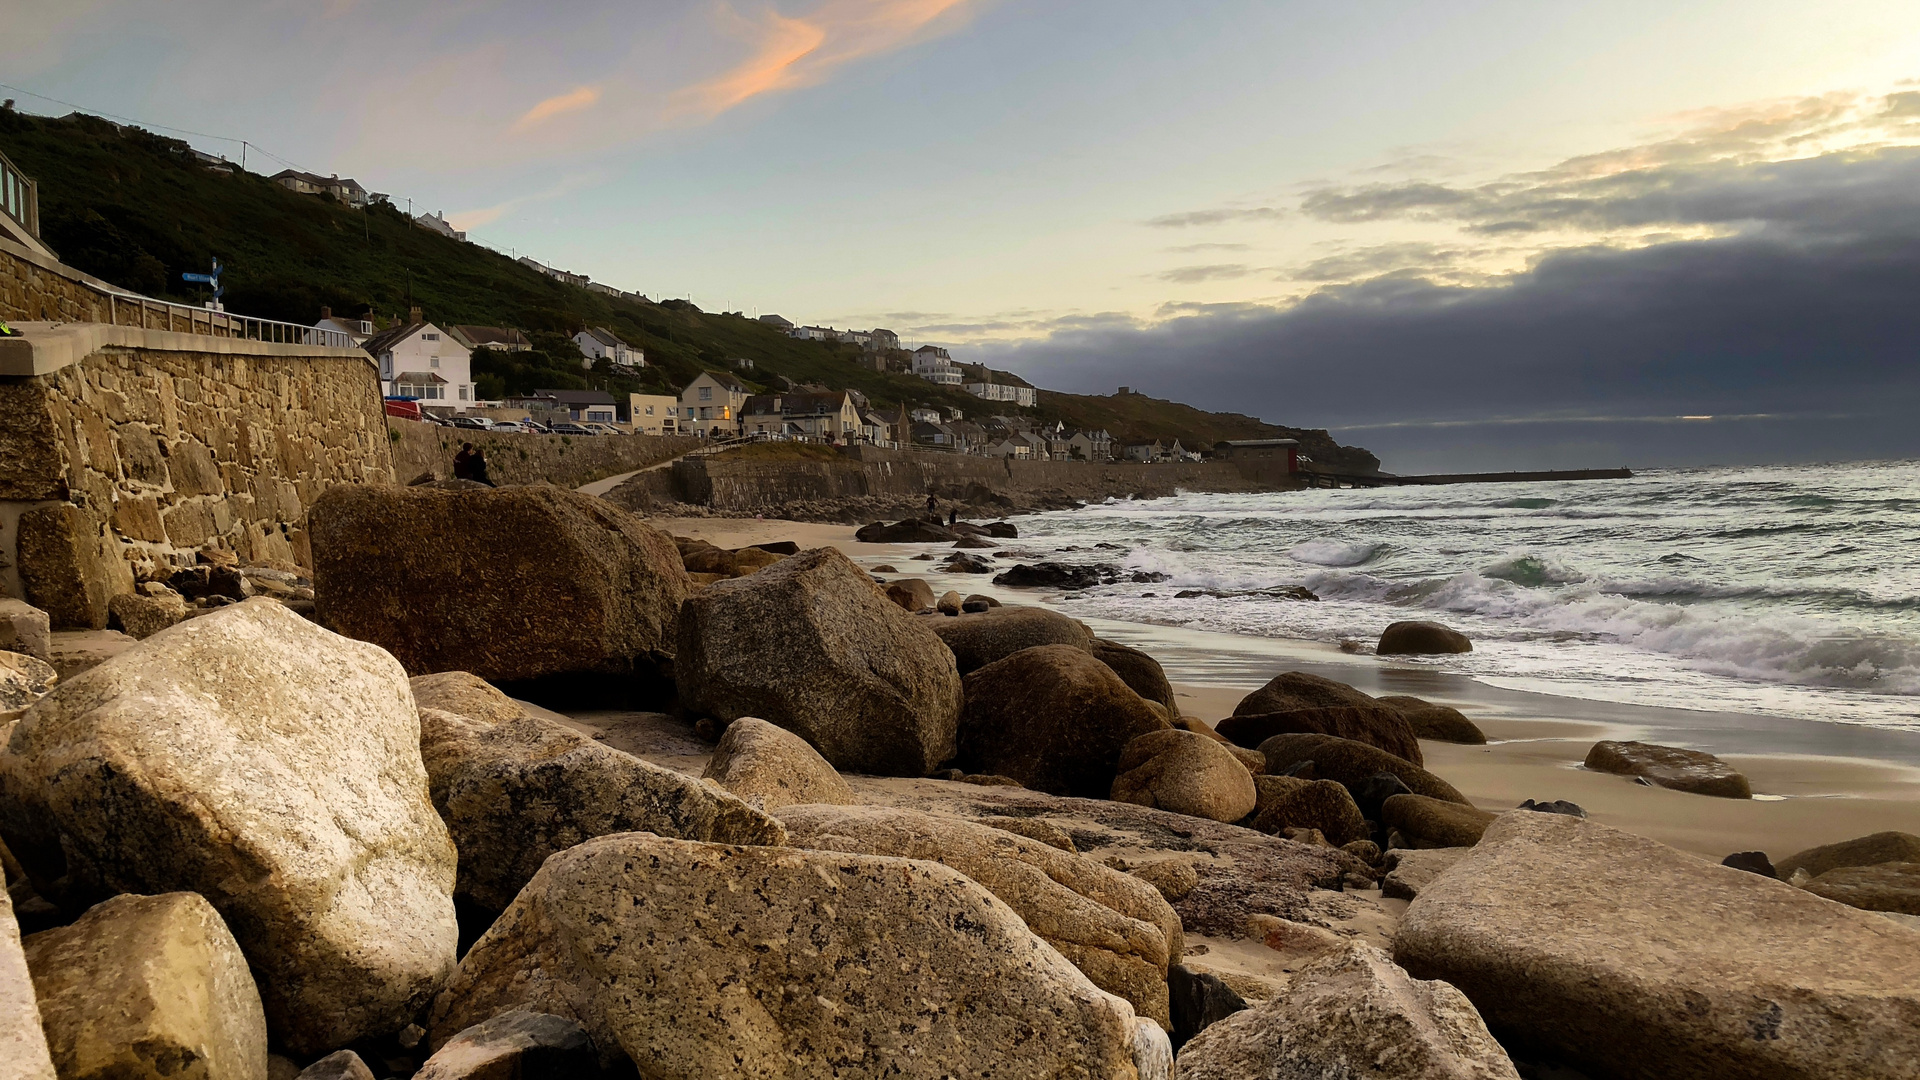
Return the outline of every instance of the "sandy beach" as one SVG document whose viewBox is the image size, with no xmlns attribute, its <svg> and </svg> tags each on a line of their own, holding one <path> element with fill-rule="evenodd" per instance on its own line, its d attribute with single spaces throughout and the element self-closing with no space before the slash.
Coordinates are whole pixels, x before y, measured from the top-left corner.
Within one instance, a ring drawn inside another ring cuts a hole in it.
<svg viewBox="0 0 1920 1080">
<path fill-rule="evenodd" d="M 1502 688 L 1448 673 L 1443 663 L 1398 661 L 1345 653 L 1324 643 L 1236 637 L 1141 624 L 1089 620 L 1098 633 L 1151 652 L 1165 667 L 1188 713 L 1212 722 L 1231 714 L 1241 697 L 1283 670 L 1303 670 L 1335 678 L 1374 694 L 1411 694 L 1456 707 L 1476 722 L 1490 739 L 1486 747 L 1423 742 L 1426 765 L 1488 811 L 1508 810 L 1527 798 L 1578 802 L 1595 819 L 1716 860 L 1736 851 L 1761 850 L 1776 858 L 1813 846 L 1884 830 L 1920 832 L 1920 735 L 1864 727 L 1748 715 L 1641 707 Z M 864 567 L 895 566 L 895 576 L 924 576 L 937 592 L 982 593 L 1012 603 L 1048 604 L 1048 591 L 994 587 L 987 576 L 938 574 L 919 556 L 945 546 L 857 543 L 849 526 L 752 519 L 654 519 L 656 526 L 728 548 L 787 539 L 807 547 L 833 545 Z M 1720 799 L 1666 790 L 1580 767 L 1589 747 L 1603 738 L 1638 739 L 1709 750 L 1747 774 L 1757 796 L 1751 800 Z M 1018 540 L 1005 543 L 1008 552 L 1020 551 Z"/>
</svg>

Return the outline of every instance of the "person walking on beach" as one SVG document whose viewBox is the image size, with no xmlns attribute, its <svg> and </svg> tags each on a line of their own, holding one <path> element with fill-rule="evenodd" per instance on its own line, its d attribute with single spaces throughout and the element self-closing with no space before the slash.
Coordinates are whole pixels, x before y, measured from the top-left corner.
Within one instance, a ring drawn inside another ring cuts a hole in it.
<svg viewBox="0 0 1920 1080">
<path fill-rule="evenodd" d="M 950 508 L 947 524 L 949 528 L 953 527 L 957 522 L 957 507 Z"/>
<path fill-rule="evenodd" d="M 935 524 L 939 524 L 940 518 L 938 511 L 938 504 L 936 496 L 930 493 L 927 498 L 926 505 L 926 509 L 928 520 Z"/>
</svg>

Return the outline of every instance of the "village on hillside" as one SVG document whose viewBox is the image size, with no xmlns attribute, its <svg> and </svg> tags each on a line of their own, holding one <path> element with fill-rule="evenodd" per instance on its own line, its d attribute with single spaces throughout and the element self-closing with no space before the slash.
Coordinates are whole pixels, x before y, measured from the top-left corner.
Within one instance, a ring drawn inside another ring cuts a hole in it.
<svg viewBox="0 0 1920 1080">
<path fill-rule="evenodd" d="M 1074 429 L 1017 414 L 988 414 L 970 419 L 958 408 L 906 405 L 879 407 L 860 391 L 777 379 L 784 384 L 778 392 L 756 393 L 730 372 L 704 371 L 674 395 L 631 393 L 621 396 L 606 391 L 555 388 L 481 401 L 471 370 L 475 350 L 527 351 L 533 348 L 525 332 L 510 328 L 458 324 L 442 328 L 414 307 L 406 320 L 379 331 L 370 319 L 342 319 L 323 309 L 315 330 L 346 335 L 376 359 L 391 416 L 480 430 L 581 435 L 686 435 L 723 440 L 792 441 L 914 449 L 1029 460 L 1166 462 L 1200 460 L 1203 454 L 1172 439 L 1116 446 L 1107 431 Z M 891 330 L 847 331 L 796 325 L 774 314 L 760 319 L 793 337 L 846 342 L 861 346 L 861 364 L 914 374 L 935 385 L 960 388 L 988 403 L 1033 407 L 1038 391 L 1013 376 L 977 365 L 954 363 L 947 348 L 929 345 L 907 352 Z M 574 335 L 584 369 L 604 360 L 620 370 L 646 367 L 645 354 L 606 328 L 589 328 Z M 741 358 L 734 366 L 750 371 L 753 362 Z"/>
</svg>

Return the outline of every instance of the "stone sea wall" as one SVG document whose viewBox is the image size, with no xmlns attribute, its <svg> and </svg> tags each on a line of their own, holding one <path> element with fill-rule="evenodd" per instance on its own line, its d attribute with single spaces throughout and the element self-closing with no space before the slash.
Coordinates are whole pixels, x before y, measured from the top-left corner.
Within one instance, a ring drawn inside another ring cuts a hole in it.
<svg viewBox="0 0 1920 1080">
<path fill-rule="evenodd" d="M 548 483 L 571 488 L 659 463 L 703 444 L 703 439 L 672 436 L 607 436 L 581 437 L 523 434 L 498 434 L 449 428 L 417 421 L 389 418 L 394 476 L 403 484 L 430 472 L 441 478 L 451 477 L 453 458 L 464 442 L 472 442 L 485 453 L 490 477 L 496 484 Z"/>
<path fill-rule="evenodd" d="M 248 562 L 271 565 L 305 563 L 303 523 L 310 502 L 333 483 L 392 483 L 394 474 L 375 368 L 359 353 L 111 327 L 53 327 L 28 325 L 25 347 L 78 359 L 36 374 L 0 374 L 0 564 L 0 590 L 32 600 L 33 584 L 21 578 L 18 560 L 21 545 L 47 544 L 126 562 L 190 562 L 197 548 L 224 548 Z M 86 574 L 92 555 L 81 553 L 66 572 Z"/>
<path fill-rule="evenodd" d="M 671 469 L 671 497 L 720 512 L 752 512 L 798 502 L 821 502 L 882 497 L 915 498 L 938 492 L 944 498 L 976 500 L 965 494 L 975 487 L 1018 502 L 1040 495 L 1086 500 L 1133 497 L 1163 497 L 1182 490 L 1223 492 L 1273 490 L 1297 486 L 1280 462 L 1203 462 L 1158 464 L 1019 461 L 948 454 L 863 450 L 834 461 L 740 460 L 723 455 L 677 461 Z M 653 479 L 648 493 L 656 498 L 670 495 L 662 479 Z"/>
</svg>

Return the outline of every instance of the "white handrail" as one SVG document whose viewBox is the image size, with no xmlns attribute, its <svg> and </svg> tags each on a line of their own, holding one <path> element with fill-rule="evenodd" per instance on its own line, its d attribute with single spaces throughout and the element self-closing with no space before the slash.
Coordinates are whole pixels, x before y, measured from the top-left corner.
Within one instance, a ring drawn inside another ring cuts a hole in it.
<svg viewBox="0 0 1920 1080">
<path fill-rule="evenodd" d="M 277 343 L 354 349 L 358 343 L 348 333 L 274 320 L 234 315 L 226 312 L 150 298 L 137 294 L 88 284 L 89 288 L 108 299 L 108 323 L 112 325 L 137 325 L 143 328 L 174 330 L 176 318 L 184 314 L 186 333 L 199 334 L 204 323 L 204 335 Z M 164 319 L 163 327 L 149 327 L 150 311 Z M 122 309 L 138 316 L 138 322 L 121 323 Z"/>
</svg>

